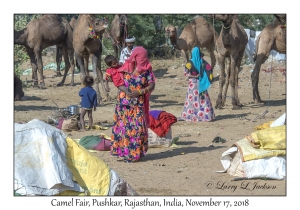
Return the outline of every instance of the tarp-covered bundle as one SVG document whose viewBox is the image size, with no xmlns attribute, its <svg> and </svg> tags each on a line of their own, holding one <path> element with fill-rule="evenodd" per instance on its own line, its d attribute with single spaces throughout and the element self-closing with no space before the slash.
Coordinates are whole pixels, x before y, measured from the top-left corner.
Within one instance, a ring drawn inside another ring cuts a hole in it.
<svg viewBox="0 0 300 210">
<path fill-rule="evenodd" d="M 223 153 L 221 158 L 221 162 L 225 170 L 217 172 L 226 172 L 231 175 L 234 176 L 250 178 L 260 178 L 281 179 L 285 179 L 286 173 L 286 129 L 285 120 L 282 119 L 285 114 L 277 120 L 271 123 L 267 123 L 257 127 L 258 131 L 254 132 L 242 139 L 238 141 L 228 150 Z M 271 125 L 268 127 L 265 125 Z"/>
<path fill-rule="evenodd" d="M 62 131 L 50 125 L 36 119 L 25 124 L 21 124 L 15 123 L 15 148 L 14 152 L 15 158 L 15 172 L 14 176 L 15 182 L 15 193 L 22 195 L 101 195 L 105 196 L 114 195 L 138 195 L 127 182 L 119 177 L 118 174 L 99 158 L 89 153 L 86 149 L 70 138 L 65 135 Z"/>
</svg>

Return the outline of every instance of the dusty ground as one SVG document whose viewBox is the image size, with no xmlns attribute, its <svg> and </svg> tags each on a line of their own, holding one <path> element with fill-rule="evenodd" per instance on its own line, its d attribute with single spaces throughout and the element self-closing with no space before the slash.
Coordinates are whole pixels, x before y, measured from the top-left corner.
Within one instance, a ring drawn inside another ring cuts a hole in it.
<svg viewBox="0 0 300 210">
<path fill-rule="evenodd" d="M 177 122 L 172 127 L 173 136 L 181 135 L 177 148 L 150 148 L 143 161 L 131 164 L 124 163 L 115 158 L 110 157 L 108 151 L 92 153 L 102 159 L 135 189 L 139 195 L 230 195 L 286 195 L 286 181 L 271 180 L 245 180 L 250 183 L 248 186 L 254 186 L 256 182 L 261 185 L 275 186 L 275 189 L 260 189 L 248 190 L 240 188 L 244 180 L 233 181 L 234 177 L 224 173 L 216 173 L 217 170 L 223 170 L 220 160 L 221 155 L 234 143 L 254 131 L 253 127 L 278 118 L 286 111 L 286 87 L 285 78 L 278 69 L 285 68 L 285 64 L 274 61 L 271 63 L 264 63 L 261 68 L 266 69 L 272 65 L 275 70 L 270 81 L 271 74 L 261 71 L 260 76 L 259 87 L 261 98 L 267 102 L 263 104 L 252 104 L 251 71 L 254 65 L 243 65 L 239 75 L 239 93 L 240 101 L 245 106 L 240 110 L 232 110 L 231 99 L 227 99 L 225 108 L 221 110 L 215 110 L 216 121 L 207 123 Z M 45 69 L 44 74 L 47 89 L 41 90 L 37 88 L 29 87 L 24 89 L 25 95 L 22 101 L 14 102 L 14 122 L 29 121 L 35 118 L 45 121 L 55 108 L 53 101 L 61 108 L 78 103 L 80 99 L 78 95 L 80 88 L 79 75 L 75 75 L 76 86 L 69 86 L 70 78 L 68 76 L 64 87 L 55 87 L 62 77 L 54 77 L 55 71 Z M 183 63 L 180 59 L 166 60 L 153 60 L 152 63 L 157 80 L 156 88 L 151 97 L 151 109 L 163 110 L 180 117 L 186 95 L 187 83 L 183 75 Z M 98 108 L 93 114 L 95 122 L 107 121 L 111 124 L 114 111 L 114 100 Z M 100 133 L 111 135 L 111 129 L 105 130 L 88 131 L 84 133 L 74 131 L 67 133 L 72 139 L 78 139 L 85 135 L 94 135 Z M 215 105 L 218 89 L 218 80 L 220 71 L 217 66 L 214 72 L 215 80 L 209 92 L 213 105 Z M 227 139 L 226 143 L 214 143 L 213 147 L 209 147 L 212 141 L 217 136 Z M 28 84 L 31 84 L 31 75 L 21 77 L 23 81 L 27 80 Z M 111 83 L 111 96 L 115 98 L 117 94 L 115 89 Z M 47 56 L 44 60 L 44 65 L 55 60 Z M 263 114 L 268 109 L 268 113 L 262 118 L 256 118 Z M 31 66 L 26 64 L 23 69 L 27 69 Z M 210 58 L 205 56 L 206 60 L 210 62 Z M 237 186 L 234 191 L 232 186 Z"/>
</svg>

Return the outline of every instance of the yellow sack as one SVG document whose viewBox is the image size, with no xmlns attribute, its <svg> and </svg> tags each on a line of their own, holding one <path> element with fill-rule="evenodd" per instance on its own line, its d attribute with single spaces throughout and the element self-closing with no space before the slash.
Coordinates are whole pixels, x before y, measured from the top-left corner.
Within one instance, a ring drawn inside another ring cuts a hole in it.
<svg viewBox="0 0 300 210">
<path fill-rule="evenodd" d="M 268 128 L 270 128 L 270 125 L 275 121 L 269 121 L 271 122 L 267 122 L 262 124 L 255 127 L 253 128 L 256 130 L 260 130 Z"/>
<path fill-rule="evenodd" d="M 110 128 L 98 125 L 94 125 L 93 124 L 92 129 L 99 130 L 107 130 Z M 89 127 L 89 125 L 86 125 L 85 128 L 88 129 Z"/>
<path fill-rule="evenodd" d="M 66 141 L 68 145 L 66 156 L 67 154 L 67 164 L 72 173 L 74 178 L 77 182 L 85 191 L 84 193 L 73 191 L 68 190 L 61 193 L 58 195 L 90 195 L 94 196 L 96 195 L 107 196 L 109 191 L 110 181 L 110 169 L 107 164 L 97 157 L 91 154 L 83 147 L 67 136 Z"/>
<path fill-rule="evenodd" d="M 284 125 L 280 126 L 272 127 L 255 132 L 251 133 L 251 135 L 246 137 L 247 138 L 253 147 L 262 149 L 277 150 L 285 150 L 286 148 L 286 125 Z"/>
<path fill-rule="evenodd" d="M 237 146 L 240 153 L 241 159 L 243 162 L 251 160 L 266 158 L 267 157 L 282 156 L 286 155 L 286 150 L 272 150 L 258 149 L 254 148 L 246 138 L 243 139 L 238 141 L 233 145 L 236 146 Z"/>
</svg>

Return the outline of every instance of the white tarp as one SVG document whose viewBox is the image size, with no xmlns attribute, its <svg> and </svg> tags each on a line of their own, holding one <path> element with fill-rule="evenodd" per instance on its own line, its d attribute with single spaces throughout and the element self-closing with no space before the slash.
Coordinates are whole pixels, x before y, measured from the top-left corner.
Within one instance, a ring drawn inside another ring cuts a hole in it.
<svg viewBox="0 0 300 210">
<path fill-rule="evenodd" d="M 270 157 L 259 159 L 242 162 L 240 159 L 240 162 L 243 168 L 245 176 L 250 179 L 251 178 L 260 178 L 281 179 L 285 179 L 286 175 L 286 160 L 285 156 L 278 156 L 274 157 Z M 231 148 L 224 152 L 221 157 L 221 162 L 223 166 L 224 170 L 220 171 L 215 171 L 221 173 L 227 172 L 231 164 L 232 157 L 231 157 L 233 153 L 238 152 L 239 152 L 237 148 L 238 147 L 231 147 Z"/>
<path fill-rule="evenodd" d="M 36 119 L 35 119 L 25 124 L 21 124 L 15 123 L 14 128 L 15 132 L 14 143 L 15 146 L 14 151 L 14 164 L 15 172 L 14 176 L 16 185 L 15 186 L 15 190 L 23 185 L 23 193 L 25 187 L 26 194 L 45 195 L 54 195 L 66 190 L 70 190 L 83 192 L 84 191 L 77 183 L 72 180 L 72 174 L 66 163 L 66 152 L 67 144 L 65 140 L 66 136 L 62 131 L 50 125 Z"/>
<path fill-rule="evenodd" d="M 282 115 L 272 123 L 271 122 L 270 127 L 280 126 L 286 124 L 286 113 L 285 113 Z"/>
<path fill-rule="evenodd" d="M 245 29 L 245 31 L 247 34 L 248 38 L 248 42 L 246 46 L 246 51 L 248 51 L 252 57 L 254 55 L 256 48 L 256 40 L 259 35 L 262 32 L 260 31 L 254 31 L 249 29 Z M 271 50 L 269 58 L 272 56 L 273 58 L 274 59 L 278 61 L 282 60 L 286 60 L 286 56 L 285 54 L 281 54 L 274 50 Z M 245 54 L 249 57 L 247 53 Z M 254 35 L 255 33 L 255 37 L 253 36 L 251 36 Z M 252 35 L 250 35 L 251 33 Z"/>
<path fill-rule="evenodd" d="M 260 178 L 281 179 L 285 179 L 286 175 L 286 157 L 284 156 L 276 156 L 274 157 L 270 157 L 253 160 L 243 162 L 240 158 L 240 162 L 243 168 L 245 174 L 247 178 Z M 234 153 L 239 152 L 237 147 L 235 146 L 234 146 L 224 152 L 221 157 L 220 160 L 224 170 L 218 171 L 215 172 L 224 173 L 230 168 Z M 271 124 L 270 127 L 280 126 L 285 124 L 286 122 L 286 113 L 282 115 Z"/>
</svg>

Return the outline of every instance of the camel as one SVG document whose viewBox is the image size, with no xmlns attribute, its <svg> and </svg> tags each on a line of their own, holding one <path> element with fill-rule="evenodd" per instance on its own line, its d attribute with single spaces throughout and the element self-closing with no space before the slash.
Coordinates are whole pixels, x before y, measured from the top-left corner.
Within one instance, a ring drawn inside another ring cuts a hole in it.
<svg viewBox="0 0 300 210">
<path fill-rule="evenodd" d="M 237 109 L 241 109 L 241 105 L 238 96 L 238 76 L 239 70 L 244 53 L 248 40 L 247 34 L 242 26 L 239 21 L 237 15 L 231 14 L 217 14 L 212 17 L 222 22 L 223 26 L 221 30 L 220 35 L 216 41 L 217 57 L 218 62 L 220 66 L 221 70 L 219 82 L 219 92 L 215 107 L 216 109 L 224 107 L 225 104 L 227 91 L 229 82 L 231 86 L 232 100 L 233 110 Z M 229 58 L 229 64 L 227 67 L 226 83 L 224 91 L 222 96 L 223 87 L 225 83 L 225 58 Z"/>
<path fill-rule="evenodd" d="M 119 56 L 120 51 L 125 47 L 125 39 L 127 38 L 128 32 L 128 19 L 126 14 L 116 14 L 111 24 L 110 31 L 110 37 L 112 41 L 115 57 L 118 58 Z"/>
<path fill-rule="evenodd" d="M 74 83 L 74 75 L 75 67 L 73 42 L 73 29 L 70 23 L 64 18 L 62 18 L 63 22 L 65 25 L 68 31 L 67 40 L 68 52 L 70 56 L 69 59 L 70 59 L 71 67 L 71 72 L 72 78 L 71 76 L 71 81 L 70 85 L 72 86 L 76 85 Z M 62 51 L 62 46 L 57 45 L 56 50 L 56 54 L 57 72 L 57 76 L 61 76 L 60 70 L 60 66 L 62 59 L 62 55 L 63 49 Z M 64 84 L 68 71 L 67 67 L 64 72 L 63 78 L 62 81 L 56 86 L 61 86 Z"/>
<path fill-rule="evenodd" d="M 102 99 L 99 88 L 99 82 L 101 83 L 103 91 L 106 93 L 106 97 L 104 100 L 109 99 L 109 95 L 105 90 L 103 79 L 103 74 L 101 70 L 101 60 L 102 46 L 101 42 L 103 33 L 108 26 L 107 18 L 96 18 L 95 15 L 83 14 L 79 16 L 77 21 L 74 27 L 73 36 L 73 45 L 75 52 L 76 61 L 77 61 L 80 68 L 80 76 L 82 81 L 86 75 L 89 75 L 88 69 L 88 65 L 89 57 L 92 56 L 93 76 L 95 80 L 94 88 L 97 93 L 97 98 L 98 104 L 102 104 Z"/>
<path fill-rule="evenodd" d="M 214 41 L 217 35 L 213 27 L 202 17 L 198 16 L 185 26 L 179 38 L 177 38 L 177 30 L 175 26 L 169 25 L 165 28 L 166 35 L 170 38 L 171 44 L 177 49 L 181 51 L 184 56 L 186 63 L 189 59 L 189 54 L 193 48 L 193 47 L 197 46 L 201 48 L 205 48 L 210 52 L 212 71 L 216 63 L 215 55 L 214 53 L 215 41 Z"/>
<path fill-rule="evenodd" d="M 254 102 L 264 103 L 263 102 L 260 97 L 258 89 L 259 74 L 261 66 L 261 64 L 267 60 L 271 50 L 274 50 L 282 54 L 286 54 L 286 14 L 281 14 L 279 15 L 274 15 L 276 18 L 273 23 L 270 24 L 265 27 L 257 38 L 256 43 L 256 51 L 254 56 L 255 64 L 254 69 L 251 75 L 253 92 L 253 98 Z"/>
<path fill-rule="evenodd" d="M 24 29 L 18 31 L 14 30 L 14 44 L 22 45 L 25 46 L 27 52 L 30 58 L 32 69 L 32 77 L 34 81 L 34 86 L 37 86 L 39 80 L 41 88 L 45 88 L 44 76 L 43 75 L 42 50 L 50 46 L 55 45 L 62 48 L 62 50 L 66 66 L 64 71 L 68 71 L 71 66 L 69 59 L 72 60 L 73 57 L 72 52 L 69 47 L 68 38 L 71 35 L 68 35 L 68 30 L 62 19 L 57 15 L 44 15 L 39 18 L 31 20 Z M 38 81 L 37 68 L 39 72 L 39 79 Z"/>
<path fill-rule="evenodd" d="M 14 73 L 14 101 L 18 101 L 22 99 L 21 98 L 25 95 L 24 94 L 22 87 L 22 82 L 18 76 Z"/>
</svg>

